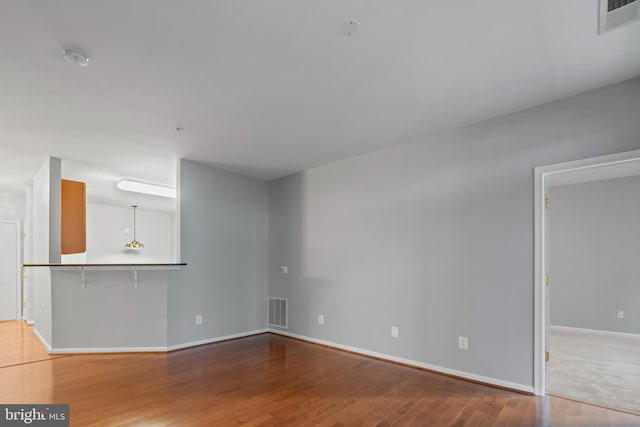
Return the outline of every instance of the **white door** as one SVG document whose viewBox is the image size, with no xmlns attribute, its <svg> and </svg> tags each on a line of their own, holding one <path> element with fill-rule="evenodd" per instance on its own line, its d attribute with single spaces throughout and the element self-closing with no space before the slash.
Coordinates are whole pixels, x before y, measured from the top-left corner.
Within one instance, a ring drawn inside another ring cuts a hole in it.
<svg viewBox="0 0 640 427">
<path fill-rule="evenodd" d="M 11 222 L 0 222 L 0 321 L 11 320 L 16 320 L 18 317 L 18 304 L 17 300 L 18 294 L 18 250 L 17 246 L 18 230 L 18 224 Z"/>
</svg>

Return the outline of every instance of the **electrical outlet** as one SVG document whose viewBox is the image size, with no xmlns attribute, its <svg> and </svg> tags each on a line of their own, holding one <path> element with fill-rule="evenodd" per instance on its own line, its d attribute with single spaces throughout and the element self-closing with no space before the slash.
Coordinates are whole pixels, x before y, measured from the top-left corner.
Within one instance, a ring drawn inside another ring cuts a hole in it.
<svg viewBox="0 0 640 427">
<path fill-rule="evenodd" d="M 128 228 L 124 228 L 123 230 L 123 234 L 128 234 L 130 233 L 130 229 Z"/>
<path fill-rule="evenodd" d="M 464 350 L 468 350 L 469 348 L 469 342 L 468 337 L 459 336 L 459 349 Z"/>
<path fill-rule="evenodd" d="M 324 315 L 320 314 L 319 316 L 318 314 L 318 323 L 320 324 L 324 324 Z"/>
<path fill-rule="evenodd" d="M 280 273 L 283 274 L 288 274 L 288 267 L 286 266 L 281 266 L 280 269 Z"/>
<path fill-rule="evenodd" d="M 198 325 L 202 325 L 202 315 L 196 315 L 195 320 L 195 324 Z"/>
<path fill-rule="evenodd" d="M 618 311 L 617 312 L 617 318 L 619 319 L 623 319 L 624 317 L 624 311 L 620 310 Z"/>
<path fill-rule="evenodd" d="M 392 326 L 391 329 L 391 337 L 396 338 L 398 338 L 399 334 L 399 330 L 397 326 Z"/>
</svg>

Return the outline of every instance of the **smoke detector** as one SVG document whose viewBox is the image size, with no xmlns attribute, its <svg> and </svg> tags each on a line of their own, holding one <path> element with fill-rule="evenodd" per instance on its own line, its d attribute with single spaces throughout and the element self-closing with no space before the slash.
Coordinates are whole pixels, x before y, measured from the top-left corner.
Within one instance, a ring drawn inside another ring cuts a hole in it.
<svg viewBox="0 0 640 427">
<path fill-rule="evenodd" d="M 63 56 L 65 60 L 71 64 L 81 67 L 87 66 L 89 62 L 89 58 L 86 53 L 78 49 L 74 48 L 68 48 L 63 51 Z"/>
<path fill-rule="evenodd" d="M 355 34 L 361 27 L 361 25 L 359 21 L 354 19 L 351 19 L 346 21 L 340 26 L 339 31 L 343 36 L 349 37 Z"/>
</svg>

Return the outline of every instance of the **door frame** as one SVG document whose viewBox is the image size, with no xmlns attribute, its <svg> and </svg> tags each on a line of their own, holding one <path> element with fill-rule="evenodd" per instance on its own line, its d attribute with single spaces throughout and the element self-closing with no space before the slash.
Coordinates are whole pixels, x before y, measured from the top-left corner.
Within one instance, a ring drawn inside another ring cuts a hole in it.
<svg viewBox="0 0 640 427">
<path fill-rule="evenodd" d="M 12 220 L 6 220 L 0 219 L 0 223 L 8 224 L 12 224 L 16 226 L 16 244 L 15 248 L 16 252 L 16 274 L 15 278 L 16 294 L 16 320 L 22 320 L 22 253 L 21 249 L 22 245 L 21 239 L 22 231 L 20 221 Z"/>
<path fill-rule="evenodd" d="M 534 393 L 539 396 L 546 394 L 545 354 L 546 344 L 546 332 L 547 326 L 545 320 L 546 313 L 545 300 L 545 277 L 547 268 L 545 258 L 547 244 L 545 232 L 547 225 L 545 219 L 545 202 L 548 192 L 547 178 L 551 176 L 578 170 L 640 161 L 640 149 L 619 153 L 543 166 L 534 168 L 534 353 L 533 357 L 534 367 Z"/>
</svg>

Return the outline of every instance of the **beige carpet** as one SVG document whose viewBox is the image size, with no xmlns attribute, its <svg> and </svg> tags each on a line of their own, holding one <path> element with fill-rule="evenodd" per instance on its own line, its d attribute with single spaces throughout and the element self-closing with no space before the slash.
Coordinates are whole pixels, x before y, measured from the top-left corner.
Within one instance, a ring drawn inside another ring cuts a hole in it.
<svg viewBox="0 0 640 427">
<path fill-rule="evenodd" d="M 624 338 L 560 331 L 550 331 L 550 345 L 549 378 L 547 392 L 582 401 L 625 410 L 640 413 L 640 339 Z"/>
</svg>

